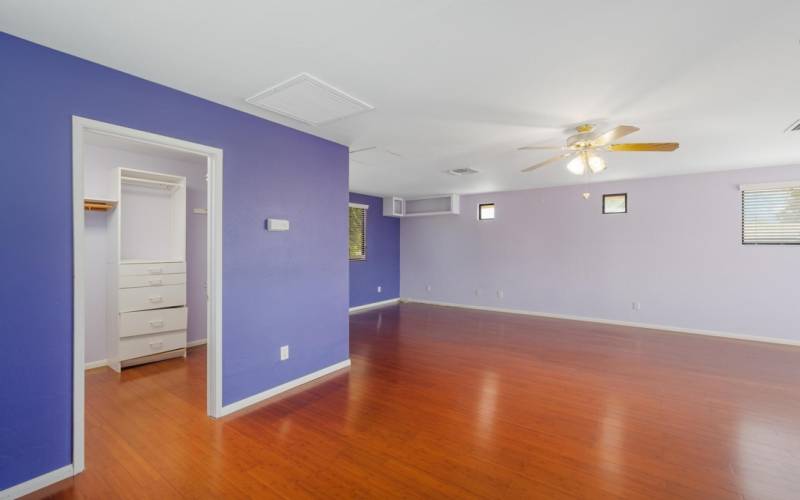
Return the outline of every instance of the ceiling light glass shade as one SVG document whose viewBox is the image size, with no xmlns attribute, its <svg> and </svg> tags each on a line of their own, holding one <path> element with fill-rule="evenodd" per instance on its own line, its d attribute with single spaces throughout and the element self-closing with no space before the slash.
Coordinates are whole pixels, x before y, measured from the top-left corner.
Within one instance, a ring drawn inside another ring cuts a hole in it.
<svg viewBox="0 0 800 500">
<path fill-rule="evenodd" d="M 567 170 L 576 175 L 583 175 L 586 171 L 586 165 L 581 154 L 570 161 L 567 165 Z"/>
<path fill-rule="evenodd" d="M 602 172 L 606 167 L 605 161 L 601 157 L 592 155 L 588 157 L 588 165 L 592 172 L 596 174 Z"/>
</svg>

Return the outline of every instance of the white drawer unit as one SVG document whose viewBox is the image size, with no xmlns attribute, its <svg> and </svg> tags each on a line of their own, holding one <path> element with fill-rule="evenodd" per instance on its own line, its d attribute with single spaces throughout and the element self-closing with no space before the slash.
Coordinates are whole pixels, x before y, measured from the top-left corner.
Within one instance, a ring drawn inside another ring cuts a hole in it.
<svg viewBox="0 0 800 500">
<path fill-rule="evenodd" d="M 186 330 L 121 338 L 119 342 L 119 355 L 121 360 L 127 360 L 185 348 L 186 342 Z"/>
<path fill-rule="evenodd" d="M 110 266 L 108 270 L 108 321 L 106 342 L 108 365 L 118 371 L 125 367 L 185 355 L 187 332 L 186 199 L 186 178 L 182 177 L 121 167 L 117 169 L 114 181 L 117 203 L 108 223 Z"/>
<path fill-rule="evenodd" d="M 186 266 L 185 262 L 153 262 L 151 263 L 124 263 L 120 264 L 119 271 L 120 276 L 162 275 L 167 274 L 178 274 L 186 272 Z"/>
<path fill-rule="evenodd" d="M 119 313 L 180 306 L 186 305 L 186 287 L 183 285 L 174 285 L 150 287 L 128 288 L 119 290 Z"/>
<path fill-rule="evenodd" d="M 119 337 L 126 337 L 172 331 L 177 330 L 185 330 L 187 327 L 187 308 L 183 307 L 175 308 L 157 309 L 142 311 L 121 313 L 119 325 Z"/>
<path fill-rule="evenodd" d="M 119 277 L 119 288 L 155 287 L 160 286 L 186 284 L 186 274 L 163 274 L 161 275 L 123 275 Z"/>
</svg>

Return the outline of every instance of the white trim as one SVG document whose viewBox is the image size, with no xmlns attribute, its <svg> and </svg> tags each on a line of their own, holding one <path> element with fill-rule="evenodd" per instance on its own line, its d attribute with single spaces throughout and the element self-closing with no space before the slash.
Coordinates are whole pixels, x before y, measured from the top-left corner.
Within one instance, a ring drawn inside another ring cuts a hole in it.
<svg viewBox="0 0 800 500">
<path fill-rule="evenodd" d="M 369 205 L 357 203 L 350 202 L 348 205 L 350 208 L 354 208 L 369 209 Z"/>
<path fill-rule="evenodd" d="M 525 310 L 500 308 L 470 305 L 433 301 L 409 298 L 403 298 L 400 302 L 416 303 L 459 308 L 534 316 L 615 325 L 670 332 L 701 335 L 748 341 L 795 346 L 800 346 L 800 340 L 787 339 L 705 330 L 635 322 L 559 314 L 538 312 Z"/>
<path fill-rule="evenodd" d="M 84 369 L 86 370 L 107 366 L 107 359 L 103 359 L 99 360 L 85 363 L 85 367 Z"/>
<path fill-rule="evenodd" d="M 343 361 L 285 383 L 268 390 L 262 392 L 222 407 L 222 415 L 225 416 L 260 402 L 297 387 L 334 372 L 347 368 L 352 364 L 349 358 Z"/>
<path fill-rule="evenodd" d="M 0 499 L 15 499 L 26 495 L 55 483 L 74 476 L 73 467 L 71 464 L 54 470 L 4 490 L 0 491 Z"/>
<path fill-rule="evenodd" d="M 740 191 L 756 191 L 777 189 L 790 188 L 800 188 L 800 181 L 790 181 L 786 182 L 775 182 L 771 183 L 749 184 L 741 184 L 739 187 Z"/>
<path fill-rule="evenodd" d="M 352 314 L 376 308 L 392 305 L 399 303 L 400 299 L 399 298 L 395 298 L 377 302 L 351 307 L 349 309 L 349 314 Z"/>
<path fill-rule="evenodd" d="M 88 127 L 73 115 L 72 120 L 72 161 L 73 249 L 73 403 L 72 462 L 70 466 L 73 474 L 81 473 L 85 467 L 84 446 L 85 364 L 85 280 L 84 257 L 84 178 L 83 155 L 84 133 Z"/>
<path fill-rule="evenodd" d="M 85 363 L 85 370 L 88 370 L 96 368 L 103 367 L 108 365 L 107 359 L 103 359 L 99 360 Z M 199 339 L 197 340 L 188 341 L 186 345 L 187 348 L 190 348 L 207 344 L 207 339 Z"/>
<path fill-rule="evenodd" d="M 76 475 L 84 470 L 84 425 L 85 373 L 86 366 L 84 358 L 85 328 L 85 279 L 83 242 L 84 238 L 84 182 L 83 154 L 85 133 L 91 132 L 191 153 L 207 158 L 208 172 L 208 205 L 207 272 L 209 292 L 207 312 L 209 347 L 207 378 L 207 413 L 213 417 L 221 417 L 222 399 L 222 215 L 223 150 L 217 148 L 76 116 L 72 116 L 72 139 L 73 266 L 73 429 L 72 433 L 73 451 L 71 470 Z"/>
</svg>

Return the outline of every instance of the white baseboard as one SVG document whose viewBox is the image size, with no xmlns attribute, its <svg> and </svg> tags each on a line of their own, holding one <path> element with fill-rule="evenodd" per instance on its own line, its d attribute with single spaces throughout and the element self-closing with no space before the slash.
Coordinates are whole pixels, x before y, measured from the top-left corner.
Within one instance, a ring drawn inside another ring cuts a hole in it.
<svg viewBox="0 0 800 500">
<path fill-rule="evenodd" d="M 100 367 L 107 366 L 108 363 L 106 359 L 101 359 L 103 360 L 92 361 L 94 362 L 89 362 L 85 364 L 85 369 L 87 370 Z"/>
<path fill-rule="evenodd" d="M 670 326 L 599 318 L 539 312 L 517 309 L 511 309 L 451 303 L 410 298 L 404 298 L 400 302 L 407 302 L 468 309 L 543 317 L 624 326 L 669 332 L 683 333 L 726 338 L 730 339 L 796 346 L 800 346 L 800 340 L 785 339 L 733 333 Z"/>
<path fill-rule="evenodd" d="M 0 499 L 15 499 L 31 493 L 55 483 L 73 476 L 74 475 L 72 463 L 70 464 L 11 487 L 0 492 Z"/>
<path fill-rule="evenodd" d="M 101 367 L 109 365 L 106 359 L 89 362 L 85 364 L 85 369 L 87 370 Z M 200 339 L 187 342 L 187 348 L 190 348 L 198 346 L 207 344 L 207 339 Z"/>
<path fill-rule="evenodd" d="M 278 386 L 233 403 L 223 406 L 221 412 L 221 416 L 225 416 L 265 400 L 292 389 L 339 370 L 349 367 L 351 364 L 350 358 L 343 361 L 282 384 Z"/>
<path fill-rule="evenodd" d="M 366 304 L 349 308 L 349 313 L 351 314 L 364 311 L 375 308 L 391 305 L 397 304 L 400 300 L 399 298 L 393 298 L 395 299 L 390 299 L 373 303 Z"/>
</svg>

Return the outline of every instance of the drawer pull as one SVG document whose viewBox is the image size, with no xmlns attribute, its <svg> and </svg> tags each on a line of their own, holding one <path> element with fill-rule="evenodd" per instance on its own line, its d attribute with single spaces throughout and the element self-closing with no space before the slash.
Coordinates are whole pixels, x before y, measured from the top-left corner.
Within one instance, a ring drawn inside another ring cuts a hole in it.
<svg viewBox="0 0 800 500">
<path fill-rule="evenodd" d="M 153 341 L 155 342 L 150 342 L 149 344 L 152 349 L 161 349 L 159 348 L 163 347 L 163 341 Z"/>
<path fill-rule="evenodd" d="M 154 297 L 149 297 L 149 302 L 154 303 L 158 303 L 163 301 L 163 297 L 161 296 L 152 296 Z"/>
<path fill-rule="evenodd" d="M 154 279 L 149 279 L 148 282 L 151 286 L 156 286 L 163 285 L 163 279 L 161 278 L 152 278 Z"/>
<path fill-rule="evenodd" d="M 163 320 L 152 320 L 154 321 L 149 321 L 149 325 L 153 328 L 160 328 L 164 326 L 164 324 Z"/>
<path fill-rule="evenodd" d="M 163 274 L 163 268 L 159 267 L 154 267 L 156 268 L 148 268 L 148 273 L 151 274 Z"/>
</svg>

